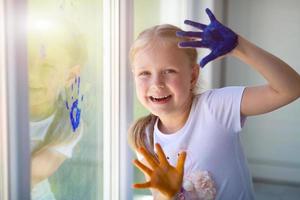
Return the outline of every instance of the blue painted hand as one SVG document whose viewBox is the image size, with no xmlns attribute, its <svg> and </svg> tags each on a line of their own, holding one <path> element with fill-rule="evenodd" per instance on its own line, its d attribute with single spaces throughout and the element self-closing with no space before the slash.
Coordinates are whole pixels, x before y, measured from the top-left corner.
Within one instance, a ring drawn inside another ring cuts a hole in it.
<svg viewBox="0 0 300 200">
<path fill-rule="evenodd" d="M 209 48 L 211 50 L 210 54 L 205 57 L 200 61 L 200 65 L 202 68 L 209 62 L 232 51 L 238 44 L 238 38 L 237 34 L 227 27 L 220 23 L 209 9 L 207 7 L 206 12 L 210 20 L 210 24 L 208 25 L 203 24 L 185 19 L 184 23 L 192 26 L 201 30 L 200 32 L 186 31 L 179 31 L 175 34 L 180 37 L 185 37 L 198 38 L 202 40 L 198 40 L 183 42 L 179 42 L 179 47 L 205 48 Z"/>
<path fill-rule="evenodd" d="M 72 94 L 72 104 L 70 109 L 68 101 L 64 102 L 66 103 L 66 108 L 69 110 L 70 120 L 72 127 L 73 132 L 75 132 L 78 127 L 80 123 L 81 110 L 79 107 L 79 96 L 80 98 L 80 101 L 83 101 L 83 95 L 80 96 L 80 77 L 76 77 L 75 80 L 75 84 L 74 82 L 71 86 Z M 77 85 L 77 88 L 74 89 L 74 85 L 76 87 Z M 75 95 L 76 97 L 76 98 L 74 97 Z"/>
</svg>

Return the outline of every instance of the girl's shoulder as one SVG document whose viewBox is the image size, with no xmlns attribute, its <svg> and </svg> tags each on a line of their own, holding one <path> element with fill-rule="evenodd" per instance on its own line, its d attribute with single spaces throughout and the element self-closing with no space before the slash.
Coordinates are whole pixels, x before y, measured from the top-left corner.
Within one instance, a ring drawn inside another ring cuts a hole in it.
<svg viewBox="0 0 300 200">
<path fill-rule="evenodd" d="M 208 90 L 204 92 L 195 100 L 197 101 L 195 109 L 199 113 L 206 116 L 208 115 L 212 117 L 216 121 L 220 123 L 225 127 L 230 130 L 234 130 L 234 132 L 239 132 L 244 122 L 244 118 L 241 118 L 240 110 L 240 106 L 242 98 L 243 92 L 245 88 L 244 86 L 229 86 L 226 87 Z"/>
<path fill-rule="evenodd" d="M 197 112 L 202 112 L 202 113 L 206 111 L 211 114 L 214 115 L 219 116 L 223 115 L 226 111 L 230 113 L 233 109 L 234 110 L 238 109 L 240 104 L 243 92 L 245 87 L 241 86 L 230 86 L 226 87 L 220 88 L 206 90 L 200 94 L 196 95 L 193 101 L 193 109 Z"/>
<path fill-rule="evenodd" d="M 243 86 L 226 86 L 228 87 L 216 88 L 207 90 L 201 93 L 196 95 L 195 98 L 196 101 L 200 99 L 206 101 L 223 100 L 234 97 L 241 94 L 244 91 L 245 87 Z"/>
</svg>

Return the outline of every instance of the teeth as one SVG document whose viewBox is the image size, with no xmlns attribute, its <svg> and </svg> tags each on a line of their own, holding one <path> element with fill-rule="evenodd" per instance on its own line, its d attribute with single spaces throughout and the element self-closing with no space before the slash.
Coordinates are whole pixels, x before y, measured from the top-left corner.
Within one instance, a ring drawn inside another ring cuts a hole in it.
<svg viewBox="0 0 300 200">
<path fill-rule="evenodd" d="M 154 97 L 152 98 L 160 99 L 167 98 L 169 96 L 165 96 L 161 97 Z"/>
<path fill-rule="evenodd" d="M 151 99 L 154 100 L 158 101 L 164 99 L 168 98 L 169 97 L 171 96 L 169 94 L 168 96 L 158 97 L 156 97 L 150 96 Z"/>
</svg>

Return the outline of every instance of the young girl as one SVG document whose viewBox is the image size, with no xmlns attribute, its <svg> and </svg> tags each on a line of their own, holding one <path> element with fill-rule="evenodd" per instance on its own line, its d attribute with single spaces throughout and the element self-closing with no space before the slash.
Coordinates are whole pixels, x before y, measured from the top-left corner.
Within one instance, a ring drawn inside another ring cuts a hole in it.
<svg viewBox="0 0 300 200">
<path fill-rule="evenodd" d="M 83 131 L 82 123 L 80 123 L 80 116 L 82 96 L 80 92 L 80 70 L 86 59 L 86 49 L 82 37 L 72 23 L 62 16 L 53 15 L 49 16 L 35 15 L 33 12 L 29 19 L 28 38 L 29 90 L 30 128 L 32 158 L 31 159 L 31 184 L 32 190 L 31 195 L 31 199 L 36 200 L 55 200 L 48 179 L 62 164 L 67 158 L 71 158 L 73 149 L 80 139 Z"/>
<path fill-rule="evenodd" d="M 241 145 L 239 135 L 247 116 L 257 115 L 273 111 L 299 98 L 300 94 L 300 76 L 289 66 L 278 58 L 251 43 L 217 21 L 209 9 L 205 10 L 212 22 L 208 25 L 188 21 L 184 22 L 202 30 L 199 32 L 185 32 L 172 25 L 159 25 L 146 30 L 140 34 L 132 46 L 130 56 L 138 100 L 152 113 L 134 123 L 129 131 L 129 142 L 139 158 L 133 162 L 146 176 L 147 182 L 133 185 L 137 188 L 150 188 L 155 199 L 219 199 L 223 200 L 244 199 L 254 199 L 251 177 Z M 250 65 L 269 82 L 265 85 L 250 87 L 228 87 L 209 90 L 201 94 L 195 92 L 199 71 L 199 66 L 196 62 L 197 58 L 195 47 L 202 47 L 211 49 L 211 53 L 200 62 L 201 67 L 212 60 L 225 55 L 231 55 Z M 195 48 L 178 48 L 180 47 L 193 47 Z"/>
</svg>

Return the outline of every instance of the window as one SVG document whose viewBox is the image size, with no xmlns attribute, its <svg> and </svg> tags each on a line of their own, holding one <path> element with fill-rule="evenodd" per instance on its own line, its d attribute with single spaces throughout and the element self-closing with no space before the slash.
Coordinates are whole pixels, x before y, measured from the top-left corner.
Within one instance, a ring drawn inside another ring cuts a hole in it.
<svg viewBox="0 0 300 200">
<path fill-rule="evenodd" d="M 28 199 L 31 191 L 31 199 L 38 199 L 40 195 L 52 195 L 56 199 L 132 199 L 132 192 L 135 199 L 143 198 L 145 194 L 150 194 L 148 190 L 132 190 L 131 183 L 144 181 L 144 177 L 130 162 L 132 154 L 127 145 L 126 134 L 130 121 L 148 113 L 134 98 L 128 63 L 128 52 L 131 39 L 144 29 L 160 23 L 182 24 L 187 8 L 186 1 L 174 2 L 170 0 L 130 0 L 126 1 L 112 0 L 65 0 L 57 1 L 47 0 L 41 1 L 35 0 L 17 1 L 0 0 L 0 56 L 6 59 L 1 60 L 0 117 L 1 136 L 0 145 L 1 168 L 0 177 L 0 197 L 4 199 Z M 23 24 L 27 24 L 27 33 L 20 31 Z M 30 161 L 32 165 L 32 176 L 30 176 Z M 32 185 L 32 192 L 29 184 L 30 180 Z"/>
<path fill-rule="evenodd" d="M 76 1 L 69 0 L 65 1 L 41 1 L 31 0 L 27 2 L 28 26 L 27 42 L 28 70 L 29 114 L 29 123 L 32 167 L 31 186 L 31 198 L 35 200 L 46 196 L 51 199 L 102 199 L 103 191 L 103 140 L 102 77 L 102 0 Z"/>
</svg>

